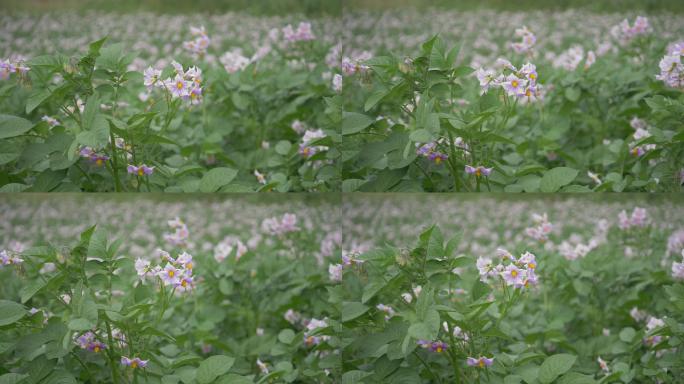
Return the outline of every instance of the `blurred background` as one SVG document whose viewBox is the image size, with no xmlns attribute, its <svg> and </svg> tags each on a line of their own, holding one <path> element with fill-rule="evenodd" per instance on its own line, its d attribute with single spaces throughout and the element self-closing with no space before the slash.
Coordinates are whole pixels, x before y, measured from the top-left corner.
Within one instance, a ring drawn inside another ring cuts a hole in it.
<svg viewBox="0 0 684 384">
<path fill-rule="evenodd" d="M 39 12 L 53 10 L 96 10 L 130 12 L 145 11 L 163 13 L 212 12 L 242 11 L 258 14 L 266 14 L 301 13 L 313 16 L 317 15 L 338 14 L 345 8 L 357 10 L 361 9 L 380 10 L 401 7 L 438 7 L 457 10 L 491 9 L 515 11 L 555 10 L 575 9 L 579 8 L 599 12 L 615 12 L 638 11 L 651 13 L 668 12 L 684 12 L 684 0 L 505 0 L 196 0 L 192 1 L 180 0 L 0 0 L 0 8 L 4 11 L 35 11 Z"/>
<path fill-rule="evenodd" d="M 179 14 L 191 12 L 196 13 L 208 13 L 237 11 L 268 15 L 277 15 L 285 13 L 303 13 L 311 16 L 340 14 L 342 7 L 342 0 L 195 0 L 191 1 L 183 0 L 0 0 L 0 8 L 4 11 L 20 11 L 39 12 L 61 10 L 96 10 L 122 12 L 141 12 L 174 13 Z"/>
<path fill-rule="evenodd" d="M 398 7 L 438 7 L 456 10 L 494 9 L 498 10 L 515 11 L 562 10 L 579 8 L 591 11 L 602 12 L 621 12 L 634 11 L 657 12 L 684 12 L 684 0 L 678 0 L 513 0 L 389 0 L 344 0 L 344 7 L 352 9 L 372 9 L 379 10 Z"/>
</svg>

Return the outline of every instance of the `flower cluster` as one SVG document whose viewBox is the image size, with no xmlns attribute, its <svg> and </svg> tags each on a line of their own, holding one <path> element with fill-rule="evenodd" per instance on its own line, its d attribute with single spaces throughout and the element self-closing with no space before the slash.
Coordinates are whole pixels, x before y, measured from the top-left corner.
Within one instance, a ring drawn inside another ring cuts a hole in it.
<svg viewBox="0 0 684 384">
<path fill-rule="evenodd" d="M 11 74 L 14 73 L 24 76 L 31 68 L 24 66 L 22 61 L 11 61 L 8 59 L 5 60 L 0 60 L 0 80 L 8 80 Z"/>
<path fill-rule="evenodd" d="M 302 141 L 299 147 L 299 154 L 305 158 L 309 158 L 318 153 L 322 151 L 328 150 L 328 146 L 320 146 L 310 145 L 314 141 L 326 137 L 325 133 L 320 129 L 316 130 L 307 130 L 302 137 Z"/>
<path fill-rule="evenodd" d="M 440 353 L 445 352 L 448 348 L 448 344 L 444 342 L 440 341 L 419 340 L 418 339 L 417 344 L 423 348 L 426 349 L 430 350 L 431 352 Z"/>
<path fill-rule="evenodd" d="M 240 48 L 236 48 L 226 52 L 218 59 L 228 73 L 235 73 L 242 70 L 248 66 L 252 61 L 251 59 L 244 56 Z"/>
<path fill-rule="evenodd" d="M 434 162 L 435 164 L 439 165 L 448 159 L 448 155 L 437 150 L 437 142 L 432 142 L 421 145 L 417 143 L 415 144 L 417 148 L 416 152 L 418 156 L 423 156 Z"/>
<path fill-rule="evenodd" d="M 490 175 L 493 168 L 487 168 L 483 166 L 478 166 L 474 167 L 470 165 L 466 165 L 465 167 L 465 171 L 467 174 L 474 175 L 477 177 L 482 177 L 482 176 L 486 177 Z"/>
<path fill-rule="evenodd" d="M 498 276 L 502 278 L 508 286 L 514 286 L 514 288 L 522 288 L 537 284 L 538 280 L 535 272 L 537 267 L 536 256 L 530 252 L 526 252 L 520 256 L 517 260 L 511 253 L 504 249 L 497 249 L 497 256 L 502 260 L 495 266 L 491 258 L 479 257 L 476 263 L 480 276 L 481 282 L 486 282 L 488 278 Z"/>
<path fill-rule="evenodd" d="M 468 357 L 466 360 L 466 364 L 469 366 L 474 367 L 483 368 L 491 366 L 493 364 L 494 358 L 487 358 L 483 356 L 481 356 L 478 358 Z"/>
<path fill-rule="evenodd" d="M 595 244 L 588 244 L 588 245 L 580 243 L 574 245 L 567 241 L 563 241 L 558 247 L 558 251 L 562 256 L 568 260 L 574 260 L 585 257 L 589 252 L 595 248 Z"/>
<path fill-rule="evenodd" d="M 648 127 L 645 121 L 638 118 L 634 117 L 630 122 L 631 127 L 635 129 L 633 136 L 634 140 L 638 142 L 639 141 L 651 137 L 651 133 L 649 132 Z M 638 157 L 643 156 L 647 152 L 655 149 L 657 144 L 650 144 L 638 145 L 632 144 L 631 147 L 630 152 L 633 156 Z"/>
<path fill-rule="evenodd" d="M 170 228 L 175 231 L 172 233 L 163 233 L 164 240 L 168 243 L 173 246 L 178 246 L 183 247 L 187 246 L 187 242 L 189 235 L 189 231 L 187 225 L 179 218 L 177 217 L 172 220 L 169 220 L 167 223 Z"/>
<path fill-rule="evenodd" d="M 85 146 L 80 149 L 79 154 L 82 157 L 88 159 L 92 163 L 98 166 L 103 166 L 108 159 L 109 161 L 109 156 L 104 154 L 98 153 L 90 147 Z"/>
<path fill-rule="evenodd" d="M 144 85 L 150 90 L 154 87 L 162 88 L 168 92 L 173 99 L 181 98 L 188 101 L 193 105 L 199 104 L 202 100 L 202 70 L 194 66 L 185 71 L 182 65 L 173 60 L 172 65 L 175 72 L 175 77 L 170 77 L 165 80 L 161 79 L 162 71 L 149 66 L 144 72 Z"/>
<path fill-rule="evenodd" d="M 339 74 L 334 74 L 332 80 L 332 88 L 334 92 L 338 93 L 342 92 L 343 84 L 343 79 L 341 75 Z"/>
<path fill-rule="evenodd" d="M 76 344 L 82 349 L 97 353 L 103 351 L 107 348 L 106 344 L 102 343 L 103 342 L 98 341 L 96 335 L 91 331 L 89 331 L 79 336 L 75 340 Z"/>
<path fill-rule="evenodd" d="M 350 252 L 343 250 L 342 253 L 342 264 L 329 264 L 328 270 L 331 281 L 336 282 L 342 281 L 343 268 L 350 267 L 356 265 L 361 265 L 365 261 L 357 258 L 358 254 L 357 252 Z"/>
<path fill-rule="evenodd" d="M 136 166 L 129 164 L 127 168 L 128 175 L 129 174 L 140 176 L 148 175 L 146 176 L 148 176 L 152 174 L 154 170 L 154 167 L 150 167 L 144 164 L 139 165 L 141 166 Z"/>
<path fill-rule="evenodd" d="M 309 347 L 314 346 L 319 344 L 323 341 L 326 341 L 330 339 L 330 336 L 322 335 L 324 336 L 317 336 L 312 334 L 319 328 L 324 328 L 328 327 L 328 323 L 325 319 L 321 320 L 316 319 L 312 318 L 305 324 L 306 330 L 304 333 L 304 344 Z"/>
<path fill-rule="evenodd" d="M 625 210 L 621 211 L 618 216 L 619 223 L 618 224 L 619 228 L 623 230 L 628 230 L 632 228 L 639 227 L 643 227 L 647 226 L 648 222 L 648 216 L 646 210 L 643 208 L 635 207 L 630 217 Z"/>
<path fill-rule="evenodd" d="M 620 44 L 625 45 L 632 41 L 636 37 L 649 34 L 652 30 L 649 24 L 648 18 L 641 16 L 637 16 L 632 27 L 627 19 L 625 19 L 619 24 L 612 27 L 610 31 L 611 34 Z"/>
<path fill-rule="evenodd" d="M 262 231 L 278 236 L 293 232 L 299 231 L 301 229 L 297 225 L 297 215 L 290 213 L 285 213 L 280 220 L 275 217 L 267 218 L 261 223 L 261 227 Z"/>
<path fill-rule="evenodd" d="M 576 45 L 563 52 L 552 60 L 552 64 L 554 68 L 562 68 L 573 72 L 580 64 L 584 59 L 584 69 L 586 70 L 594 64 L 596 60 L 596 53 L 593 51 L 588 51 L 585 56 L 584 48 L 580 45 Z"/>
<path fill-rule="evenodd" d="M 341 65 L 342 72 L 346 75 L 349 76 L 353 75 L 357 73 L 365 73 L 371 68 L 368 66 L 361 63 L 372 58 L 372 54 L 368 51 L 364 51 L 353 57 L 346 56 L 342 58 Z"/>
<path fill-rule="evenodd" d="M 60 122 L 56 119 L 46 115 L 45 115 L 40 119 L 43 121 L 47 123 L 50 128 L 60 125 Z"/>
<path fill-rule="evenodd" d="M 538 75 L 535 65 L 528 62 L 518 69 L 505 59 L 497 59 L 497 65 L 501 71 L 496 71 L 492 69 L 479 68 L 475 73 L 481 87 L 482 94 L 486 93 L 491 87 L 501 87 L 509 96 L 518 98 L 521 102 L 526 103 L 537 101 L 543 97 L 541 84 L 538 84 Z"/>
<path fill-rule="evenodd" d="M 135 268 L 139 278 L 143 281 L 149 278 L 159 277 L 165 286 L 172 286 L 182 292 L 191 291 L 194 286 L 194 281 L 192 276 L 193 270 L 193 257 L 189 254 L 185 252 L 181 253 L 176 259 L 173 259 L 168 252 L 161 250 L 157 250 L 162 262 L 167 262 L 163 269 L 160 265 L 152 266 L 150 261 L 138 258 L 135 263 Z"/>
<path fill-rule="evenodd" d="M 684 89 L 684 64 L 682 64 L 681 57 L 684 56 L 684 40 L 670 46 L 666 55 L 659 61 L 660 74 L 656 75 L 656 79 L 664 82 L 668 87 Z"/>
<path fill-rule="evenodd" d="M 287 42 L 310 41 L 316 39 L 312 31 L 311 24 L 308 22 L 300 22 L 296 30 L 289 24 L 282 29 L 283 37 Z"/>
<path fill-rule="evenodd" d="M 649 316 L 647 320 L 646 329 L 649 334 L 654 330 L 665 326 L 664 320 L 651 316 Z M 663 337 L 659 335 L 654 335 L 652 336 L 648 336 L 643 339 L 644 344 L 651 347 L 656 345 L 662 341 Z"/>
<path fill-rule="evenodd" d="M 343 265 L 341 264 L 329 264 L 328 270 L 329 274 L 329 277 L 332 282 L 340 282 L 342 281 L 343 273 Z"/>
<path fill-rule="evenodd" d="M 0 268 L 7 265 L 15 265 L 23 263 L 24 260 L 19 257 L 15 255 L 10 254 L 7 250 L 3 250 L 1 251 L 0 252 Z"/>
<path fill-rule="evenodd" d="M 517 53 L 522 54 L 526 53 L 531 54 L 533 53 L 533 48 L 537 40 L 535 35 L 525 26 L 521 27 L 523 28 L 516 29 L 515 33 L 516 37 L 522 38 L 520 42 L 516 42 L 511 44 L 512 49 Z"/>
<path fill-rule="evenodd" d="M 544 242 L 548 240 L 548 236 L 553 229 L 553 225 L 549 221 L 546 213 L 541 215 L 537 214 L 533 214 L 532 218 L 535 224 L 535 226 L 527 228 L 525 231 L 526 235 L 540 242 Z"/>
<path fill-rule="evenodd" d="M 228 237 L 216 245 L 214 249 L 214 257 L 217 262 L 223 262 L 227 257 L 233 253 L 233 250 L 235 250 L 235 258 L 237 262 L 248 250 L 248 249 L 243 242 L 236 238 Z"/>
<path fill-rule="evenodd" d="M 146 367 L 149 360 L 143 360 L 138 357 L 131 359 L 125 356 L 121 356 L 121 365 L 129 367 L 133 369 L 140 368 L 144 368 Z"/>
<path fill-rule="evenodd" d="M 382 304 L 378 304 L 376 307 L 378 310 L 384 312 L 385 314 L 384 318 L 386 321 L 396 315 L 396 313 L 394 309 L 390 306 Z"/>
<path fill-rule="evenodd" d="M 190 27 L 191 34 L 195 39 L 183 43 L 183 48 L 190 52 L 196 58 L 204 56 L 210 43 L 210 39 L 207 34 L 203 25 L 199 28 L 195 27 Z"/>
</svg>

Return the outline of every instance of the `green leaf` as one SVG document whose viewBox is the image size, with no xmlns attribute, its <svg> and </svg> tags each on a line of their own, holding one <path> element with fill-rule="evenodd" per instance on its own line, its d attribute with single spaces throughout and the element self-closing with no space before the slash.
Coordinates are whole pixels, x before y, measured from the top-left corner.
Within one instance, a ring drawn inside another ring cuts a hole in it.
<svg viewBox="0 0 684 384">
<path fill-rule="evenodd" d="M 377 281 L 372 281 L 367 284 L 364 288 L 362 299 L 362 304 L 367 302 L 378 293 L 381 289 L 385 287 L 386 283 L 384 280 L 379 280 Z"/>
<path fill-rule="evenodd" d="M 290 142 L 285 140 L 281 140 L 276 144 L 275 149 L 276 153 L 277 153 L 284 156 L 288 154 L 289 153 L 292 146 Z"/>
<path fill-rule="evenodd" d="M 0 376 L 0 384 L 14 384 L 18 383 L 28 376 L 29 375 L 14 373 L 7 373 Z"/>
<path fill-rule="evenodd" d="M 354 384 L 361 383 L 363 378 L 364 378 L 373 374 L 370 372 L 366 372 L 358 370 L 354 370 L 345 372 L 342 376 L 341 380 L 342 384 Z"/>
<path fill-rule="evenodd" d="M 409 139 L 414 142 L 421 143 L 427 143 L 431 141 L 432 141 L 432 134 L 428 131 L 424 129 L 419 129 L 415 131 L 414 131 L 409 135 Z"/>
<path fill-rule="evenodd" d="M 42 279 L 35 279 L 28 284 L 22 287 L 20 291 L 21 303 L 25 303 L 44 287 L 48 283 Z"/>
<path fill-rule="evenodd" d="M 3 326 L 11 324 L 19 320 L 25 316 L 27 312 L 25 308 L 20 304 L 12 301 L 4 300 L 0 300 L 0 326 Z"/>
<path fill-rule="evenodd" d="M 430 340 L 434 334 L 430 331 L 430 327 L 426 324 L 421 322 L 422 323 L 416 323 L 411 325 L 408 329 L 408 335 L 416 339 L 421 340 Z"/>
<path fill-rule="evenodd" d="M 29 114 L 47 99 L 51 95 L 49 91 L 45 89 L 36 90 L 31 93 L 28 97 L 26 101 L 26 114 Z"/>
<path fill-rule="evenodd" d="M 556 354 L 546 359 L 539 368 L 538 379 L 542 384 L 547 384 L 552 382 L 559 376 L 570 370 L 577 358 L 577 356 L 566 354 Z"/>
<path fill-rule="evenodd" d="M 342 322 L 346 322 L 357 318 L 367 312 L 371 308 L 359 302 L 344 302 L 342 306 Z"/>
<path fill-rule="evenodd" d="M 636 333 L 634 329 L 630 327 L 625 327 L 627 328 L 624 328 L 620 331 L 619 336 L 620 340 L 621 340 L 628 343 L 632 341 L 636 335 Z"/>
<path fill-rule="evenodd" d="M 581 90 L 577 88 L 573 87 L 571 87 L 566 89 L 564 93 L 566 98 L 570 101 L 575 102 L 577 102 L 580 98 L 581 94 Z"/>
<path fill-rule="evenodd" d="M 8 115 L 0 115 L 0 139 L 3 139 L 17 136 L 22 134 L 28 131 L 33 127 L 33 123 L 25 119 L 16 116 Z"/>
<path fill-rule="evenodd" d="M 578 175 L 578 170 L 566 167 L 557 167 L 546 172 L 543 176 L 540 182 L 540 190 L 545 193 L 556 192 L 562 187 L 571 183 Z"/>
<path fill-rule="evenodd" d="M 89 320 L 84 318 L 75 318 L 77 319 L 72 319 L 68 324 L 68 328 L 72 330 L 79 331 L 84 331 L 90 329 L 95 326 L 95 324 Z"/>
<path fill-rule="evenodd" d="M 286 344 L 291 344 L 295 337 L 295 334 L 293 330 L 289 329 L 283 329 L 278 335 L 278 340 L 283 343 Z"/>
<path fill-rule="evenodd" d="M 201 363 L 200 364 L 196 372 L 196 379 L 198 383 L 203 384 L 209 383 L 213 381 L 218 377 L 228 372 L 236 360 L 232 357 L 221 355 L 216 355 L 208 358 Z"/>
<path fill-rule="evenodd" d="M 201 192 L 208 193 L 216 192 L 220 188 L 230 183 L 237 175 L 238 171 L 231 168 L 221 167 L 212 169 L 205 174 L 200 181 L 199 187 Z"/>
<path fill-rule="evenodd" d="M 351 112 L 343 112 L 342 131 L 342 135 L 348 135 L 360 132 L 369 126 L 375 121 L 373 118 L 363 114 Z"/>
<path fill-rule="evenodd" d="M 390 90 L 377 90 L 370 94 L 370 95 L 366 100 L 365 104 L 364 105 L 364 111 L 368 111 L 374 107 L 374 106 L 386 96 L 390 93 Z"/>
<path fill-rule="evenodd" d="M 598 382 L 591 376 L 583 374 L 576 372 L 569 372 L 558 379 L 557 384 L 594 384 Z"/>
</svg>

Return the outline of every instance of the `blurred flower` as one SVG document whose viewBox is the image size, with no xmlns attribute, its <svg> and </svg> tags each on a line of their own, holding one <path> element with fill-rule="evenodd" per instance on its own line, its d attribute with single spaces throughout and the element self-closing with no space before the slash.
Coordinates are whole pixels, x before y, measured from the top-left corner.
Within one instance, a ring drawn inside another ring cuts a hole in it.
<svg viewBox="0 0 684 384">
<path fill-rule="evenodd" d="M 494 358 L 487 358 L 483 356 L 482 356 L 478 358 L 468 357 L 466 361 L 466 362 L 468 366 L 482 368 L 491 366 L 493 363 Z"/>
<path fill-rule="evenodd" d="M 148 167 L 147 165 L 143 164 L 139 166 L 135 166 L 129 164 L 127 168 L 127 173 L 134 175 L 141 176 L 146 175 L 150 175 L 154 172 L 154 167 Z"/>
<path fill-rule="evenodd" d="M 144 368 L 146 367 L 149 360 L 143 360 L 137 357 L 131 359 L 125 356 L 121 356 L 121 364 L 125 366 L 129 367 L 133 369 L 138 368 Z"/>
</svg>

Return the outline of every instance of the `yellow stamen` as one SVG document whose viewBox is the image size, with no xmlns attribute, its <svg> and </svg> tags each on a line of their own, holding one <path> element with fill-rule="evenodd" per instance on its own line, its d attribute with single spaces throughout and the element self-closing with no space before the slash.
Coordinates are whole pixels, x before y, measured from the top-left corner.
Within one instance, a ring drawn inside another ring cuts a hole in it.
<svg viewBox="0 0 684 384">
<path fill-rule="evenodd" d="M 103 164 L 103 160 L 101 159 L 97 159 L 96 161 L 96 165 L 101 166 Z"/>
<path fill-rule="evenodd" d="M 511 82 L 511 86 L 515 88 L 517 88 L 519 84 L 517 80 L 514 80 Z"/>
<path fill-rule="evenodd" d="M 100 347 L 99 346 L 95 346 L 93 349 L 94 352 L 97 353 L 100 351 Z"/>
<path fill-rule="evenodd" d="M 513 278 L 517 277 L 518 273 L 517 270 L 512 270 L 510 273 L 512 277 L 515 277 Z"/>
<path fill-rule="evenodd" d="M 175 275 L 175 271 L 171 270 L 169 270 L 168 273 L 169 277 L 174 277 Z"/>
<path fill-rule="evenodd" d="M 130 366 L 132 367 L 130 368 L 136 368 L 138 364 L 137 365 L 137 361 L 132 361 Z"/>
<path fill-rule="evenodd" d="M 193 266 L 192 262 L 188 262 L 185 267 L 190 270 L 194 267 Z"/>
<path fill-rule="evenodd" d="M 481 359 L 478 363 L 479 367 L 482 368 L 485 366 L 485 362 L 482 360 Z"/>
<path fill-rule="evenodd" d="M 139 176 L 143 176 L 144 172 L 145 171 L 141 168 L 138 169 L 138 174 Z"/>
</svg>

